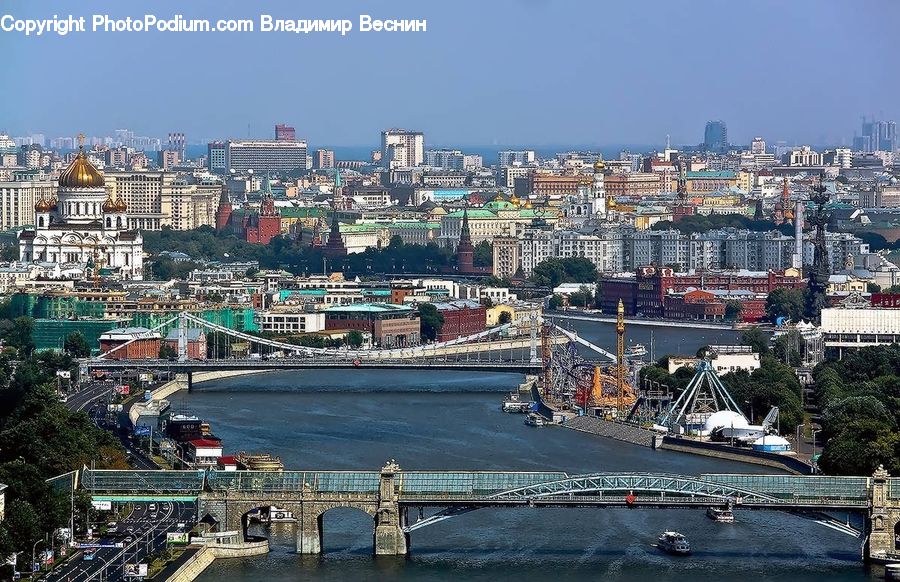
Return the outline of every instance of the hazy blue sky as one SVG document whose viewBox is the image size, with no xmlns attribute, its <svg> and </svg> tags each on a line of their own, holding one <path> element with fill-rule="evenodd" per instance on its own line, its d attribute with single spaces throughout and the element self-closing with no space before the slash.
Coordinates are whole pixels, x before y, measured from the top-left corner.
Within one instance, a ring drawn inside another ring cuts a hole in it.
<svg viewBox="0 0 900 582">
<path fill-rule="evenodd" d="M 154 137 L 178 129 L 191 140 L 248 136 L 269 137 L 275 122 L 292 124 L 312 144 L 375 144 L 382 128 L 394 126 L 423 130 L 430 145 L 662 143 L 667 132 L 675 143 L 700 143 L 706 119 L 725 119 L 732 142 L 747 142 L 754 136 L 815 144 L 847 142 L 858 129 L 861 114 L 900 120 L 900 0 L 758 0 L 739 2 L 724 0 L 605 1 L 601 0 L 302 0 L 80 1 L 2 0 L 0 13 L 21 17 L 105 13 L 118 17 L 181 14 L 190 18 L 257 18 L 261 12 L 284 18 L 351 18 L 365 12 L 377 18 L 428 18 L 426 33 L 264 34 L 87 33 L 36 38 L 1 32 L 0 129 L 16 134 L 40 131 L 48 135 L 107 134 L 123 126 Z"/>
</svg>

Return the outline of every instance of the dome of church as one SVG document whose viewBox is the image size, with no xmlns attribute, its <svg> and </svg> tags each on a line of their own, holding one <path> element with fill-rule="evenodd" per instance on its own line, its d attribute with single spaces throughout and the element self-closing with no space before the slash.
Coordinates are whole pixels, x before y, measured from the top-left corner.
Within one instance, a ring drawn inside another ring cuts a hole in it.
<svg viewBox="0 0 900 582">
<path fill-rule="evenodd" d="M 36 212 L 49 212 L 54 206 L 53 202 L 44 198 L 43 194 L 41 194 L 40 198 L 34 207 Z"/>
<path fill-rule="evenodd" d="M 124 200 L 124 199 L 120 197 L 119 196 L 115 202 L 115 210 L 118 212 L 125 212 L 127 209 L 127 205 Z"/>
<path fill-rule="evenodd" d="M 520 199 L 514 194 L 509 198 L 509 202 L 517 206 L 521 203 Z"/>
<path fill-rule="evenodd" d="M 79 152 L 75 159 L 69 166 L 59 177 L 59 187 L 64 188 L 98 188 L 104 186 L 104 179 L 97 169 L 92 165 L 85 155 L 83 146 L 79 148 Z"/>
<path fill-rule="evenodd" d="M 602 172 L 605 168 L 605 163 L 601 160 L 599 159 L 594 162 L 593 168 L 595 173 L 600 172 Z"/>
<path fill-rule="evenodd" d="M 526 200 L 523 207 L 526 209 L 532 209 L 533 207 L 533 205 L 531 201 L 530 200 Z"/>
<path fill-rule="evenodd" d="M 106 213 L 109 212 L 114 212 L 116 209 L 116 204 L 109 195 L 103 203 L 101 207 L 102 212 Z"/>
</svg>

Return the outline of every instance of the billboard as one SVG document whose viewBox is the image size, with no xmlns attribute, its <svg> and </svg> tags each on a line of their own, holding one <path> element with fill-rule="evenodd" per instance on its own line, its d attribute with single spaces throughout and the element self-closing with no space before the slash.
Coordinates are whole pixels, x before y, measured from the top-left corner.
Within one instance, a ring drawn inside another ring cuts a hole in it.
<svg viewBox="0 0 900 582">
<path fill-rule="evenodd" d="M 185 544 L 189 543 L 188 532 L 169 532 L 166 536 L 167 543 L 174 544 Z"/>
<path fill-rule="evenodd" d="M 148 564 L 125 564 L 124 571 L 124 575 L 127 577 L 146 577 L 148 572 Z"/>
<path fill-rule="evenodd" d="M 100 501 L 92 500 L 91 503 L 93 509 L 100 511 L 112 511 L 112 501 Z"/>
</svg>

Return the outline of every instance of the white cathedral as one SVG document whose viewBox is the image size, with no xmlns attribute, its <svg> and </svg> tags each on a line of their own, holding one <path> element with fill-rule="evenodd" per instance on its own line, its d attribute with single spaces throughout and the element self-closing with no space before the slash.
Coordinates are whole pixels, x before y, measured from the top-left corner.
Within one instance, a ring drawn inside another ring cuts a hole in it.
<svg viewBox="0 0 900 582">
<path fill-rule="evenodd" d="M 98 276 L 102 272 L 120 279 L 139 280 L 143 278 L 143 242 L 140 232 L 128 230 L 127 207 L 123 199 L 113 200 L 105 190 L 103 177 L 87 158 L 81 145 L 75 159 L 59 177 L 57 199 L 47 200 L 42 196 L 35 206 L 35 228 L 23 230 L 19 236 L 20 260 L 26 263 L 54 263 L 58 265 L 83 265 L 86 275 Z"/>
</svg>

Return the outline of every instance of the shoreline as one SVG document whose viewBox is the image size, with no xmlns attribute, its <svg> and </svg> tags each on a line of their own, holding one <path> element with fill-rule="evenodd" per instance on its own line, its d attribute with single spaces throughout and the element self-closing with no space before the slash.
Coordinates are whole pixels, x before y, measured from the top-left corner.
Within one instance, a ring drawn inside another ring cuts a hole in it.
<svg viewBox="0 0 900 582">
<path fill-rule="evenodd" d="M 721 324 L 699 321 L 687 321 L 652 319 L 639 318 L 625 318 L 626 325 L 702 329 L 732 331 L 741 331 L 742 327 L 736 327 L 732 324 Z M 617 319 L 616 316 L 585 314 L 571 315 L 565 312 L 548 311 L 543 315 L 547 318 L 551 319 L 555 318 L 582 321 L 588 321 L 604 323 L 616 323 Z"/>
</svg>

